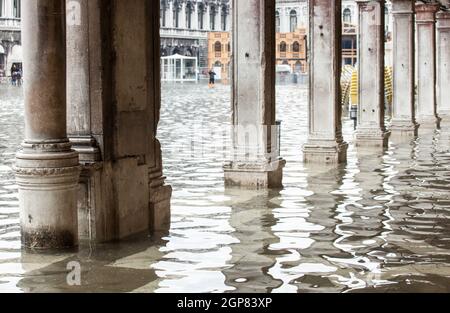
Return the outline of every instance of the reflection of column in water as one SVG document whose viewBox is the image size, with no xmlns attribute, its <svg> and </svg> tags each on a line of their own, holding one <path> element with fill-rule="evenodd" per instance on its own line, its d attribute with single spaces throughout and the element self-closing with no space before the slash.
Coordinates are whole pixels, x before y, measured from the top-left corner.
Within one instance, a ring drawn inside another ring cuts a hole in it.
<svg viewBox="0 0 450 313">
<path fill-rule="evenodd" d="M 351 289 L 368 287 L 372 282 L 372 277 L 380 272 L 380 262 L 371 254 L 375 249 L 379 249 L 384 242 L 380 235 L 384 230 L 385 222 L 391 219 L 386 215 L 387 205 L 392 197 L 390 193 L 385 190 L 386 170 L 388 166 L 383 163 L 383 155 L 378 147 L 366 148 L 363 154 L 358 154 L 359 162 L 346 169 L 348 172 L 344 179 L 344 183 L 342 188 L 345 199 L 337 209 L 338 213 L 335 218 L 341 222 L 336 225 L 335 233 L 340 236 L 334 242 L 334 246 L 341 251 L 333 255 L 328 254 L 326 258 L 335 265 L 347 267 L 345 271 L 334 276 L 334 282 Z"/>
<path fill-rule="evenodd" d="M 289 271 L 296 276 L 294 283 L 300 292 L 305 291 L 314 291 L 318 290 L 326 292 L 334 292 L 338 291 L 333 283 L 326 276 L 335 273 L 338 269 L 335 265 L 327 261 L 323 256 L 335 255 L 340 252 L 333 246 L 333 242 L 339 237 L 334 232 L 336 221 L 336 211 L 343 202 L 345 198 L 338 193 L 343 183 L 343 179 L 345 172 L 343 167 L 321 167 L 309 165 L 306 167 L 308 191 L 311 193 L 305 199 L 305 204 L 308 210 L 308 214 L 305 218 L 304 223 L 298 225 L 297 230 L 304 233 L 310 241 L 309 245 L 300 250 L 295 251 L 301 254 L 301 259 L 295 267 L 289 268 Z"/>
<path fill-rule="evenodd" d="M 232 260 L 229 262 L 234 265 L 222 272 L 226 277 L 226 285 L 235 287 L 237 292 L 244 293 L 266 293 L 280 286 L 281 282 L 275 279 L 268 273 L 268 269 L 275 264 L 276 254 L 267 248 L 276 241 L 276 236 L 273 234 L 271 229 L 277 222 L 272 212 L 274 205 L 270 202 L 272 198 L 278 197 L 279 193 L 272 191 L 241 191 L 229 189 L 226 194 L 237 200 L 238 193 L 244 193 L 245 198 L 250 199 L 243 202 L 234 202 L 232 215 L 230 221 L 231 226 L 235 229 L 234 237 L 238 239 L 239 243 L 232 246 Z"/>
<path fill-rule="evenodd" d="M 429 261 L 431 256 L 435 259 L 441 259 L 448 263 L 450 258 L 444 249 L 448 249 L 448 243 L 446 239 L 449 235 L 448 220 L 448 208 L 450 204 L 449 193 L 450 175 L 448 170 L 450 162 L 447 145 L 446 132 L 444 129 L 433 132 L 422 132 L 414 147 L 413 163 L 405 156 L 401 161 L 405 163 L 409 161 L 411 165 L 402 171 L 396 179 L 395 184 L 403 188 L 396 187 L 400 194 L 396 197 L 395 202 L 396 210 L 392 212 L 396 221 L 395 226 L 396 235 L 390 242 L 398 251 L 404 261 L 417 262 Z"/>
</svg>

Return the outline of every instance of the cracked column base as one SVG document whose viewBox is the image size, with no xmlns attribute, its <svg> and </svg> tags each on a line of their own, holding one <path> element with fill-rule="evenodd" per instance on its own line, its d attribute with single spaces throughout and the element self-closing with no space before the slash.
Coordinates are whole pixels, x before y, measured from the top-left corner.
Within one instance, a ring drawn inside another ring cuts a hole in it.
<svg viewBox="0 0 450 313">
<path fill-rule="evenodd" d="M 389 140 L 391 133 L 387 131 L 383 131 L 378 129 L 371 129 L 359 128 L 356 133 L 356 146 L 359 148 L 387 148 L 389 144 Z"/>
<path fill-rule="evenodd" d="M 348 144 L 345 142 L 339 143 L 333 142 L 325 143 L 308 143 L 303 147 L 304 161 L 306 163 L 312 163 L 330 165 L 345 163 L 347 162 L 347 156 Z"/>
<path fill-rule="evenodd" d="M 283 172 L 286 162 L 286 161 L 281 158 L 272 162 L 240 162 L 236 161 L 230 162 L 224 166 L 225 182 L 225 187 L 244 187 L 252 189 L 259 189 L 282 188 Z"/>
</svg>

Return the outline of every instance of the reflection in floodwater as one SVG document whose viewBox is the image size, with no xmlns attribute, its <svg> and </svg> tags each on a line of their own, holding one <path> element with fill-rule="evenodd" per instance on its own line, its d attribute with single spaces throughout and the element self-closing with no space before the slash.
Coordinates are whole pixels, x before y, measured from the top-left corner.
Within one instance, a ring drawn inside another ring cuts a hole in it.
<svg viewBox="0 0 450 313">
<path fill-rule="evenodd" d="M 344 121 L 344 135 L 350 143 L 348 163 L 335 169 L 302 165 L 301 147 L 307 136 L 307 120 L 306 89 L 295 86 L 279 86 L 278 91 L 278 116 L 282 121 L 282 154 L 288 162 L 285 170 L 284 189 L 277 191 L 250 191 L 224 188 L 222 168 L 230 138 L 227 127 L 230 120 L 229 87 L 221 86 L 211 90 L 201 85 L 165 85 L 163 89 L 163 105 L 159 135 L 163 146 L 165 173 L 174 189 L 171 232 L 161 238 L 139 238 L 131 241 L 93 246 L 85 243 L 77 253 L 53 253 L 38 255 L 21 251 L 17 191 L 12 170 L 14 156 L 23 134 L 23 109 L 21 89 L 0 85 L 0 291 L 72 291 L 95 292 L 105 291 L 144 292 L 333 292 L 390 291 L 450 291 L 450 192 L 450 135 L 446 126 L 439 131 L 423 131 L 417 140 L 400 142 L 392 141 L 387 152 L 357 150 L 352 143 L 352 121 Z M 72 260 L 81 264 L 82 286 L 69 286 L 66 281 L 67 265 Z"/>
</svg>

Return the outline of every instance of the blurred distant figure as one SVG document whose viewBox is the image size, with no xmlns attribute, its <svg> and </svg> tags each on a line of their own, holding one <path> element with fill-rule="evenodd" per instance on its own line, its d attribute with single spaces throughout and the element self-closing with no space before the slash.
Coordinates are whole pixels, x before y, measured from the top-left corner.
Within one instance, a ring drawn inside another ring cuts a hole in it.
<svg viewBox="0 0 450 313">
<path fill-rule="evenodd" d="M 22 84 L 22 72 L 20 67 L 15 64 L 13 64 L 11 68 L 11 82 L 13 86 L 21 86 Z"/>
<path fill-rule="evenodd" d="M 11 82 L 13 86 L 16 86 L 17 84 L 17 68 L 16 64 L 13 64 L 11 68 Z"/>
<path fill-rule="evenodd" d="M 214 69 L 211 69 L 208 74 L 209 74 L 209 88 L 214 88 L 215 82 L 215 76 L 217 75 L 214 71 Z"/>
</svg>

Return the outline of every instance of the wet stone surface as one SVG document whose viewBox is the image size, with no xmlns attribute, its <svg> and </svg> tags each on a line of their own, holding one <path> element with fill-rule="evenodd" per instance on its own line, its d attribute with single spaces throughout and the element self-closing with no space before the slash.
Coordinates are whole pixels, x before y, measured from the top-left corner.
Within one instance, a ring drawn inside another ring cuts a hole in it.
<svg viewBox="0 0 450 313">
<path fill-rule="evenodd" d="M 222 165 L 226 158 L 223 147 L 229 143 L 226 127 L 230 120 L 229 86 L 218 86 L 213 91 L 202 85 L 163 86 L 163 104 L 159 137 L 163 146 L 165 173 L 174 189 L 171 232 L 163 236 L 94 246 L 84 243 L 77 252 L 36 254 L 21 250 L 17 191 L 12 170 L 14 156 L 23 134 L 23 106 L 20 89 L 0 85 L 0 291 L 44 292 L 48 291 L 81 292 L 121 291 L 126 292 L 349 292 L 450 291 L 450 137 L 446 130 L 422 132 L 417 140 L 397 144 L 392 141 L 386 153 L 358 150 L 354 147 L 352 121 L 344 121 L 345 138 L 350 143 L 348 164 L 335 169 L 302 165 L 301 145 L 306 141 L 307 125 L 306 89 L 294 86 L 278 87 L 278 116 L 282 121 L 282 155 L 288 162 L 285 170 L 284 189 L 279 191 L 249 191 L 224 188 Z M 81 266 L 81 286 L 70 286 L 67 282 L 67 265 L 77 261 Z"/>
</svg>

